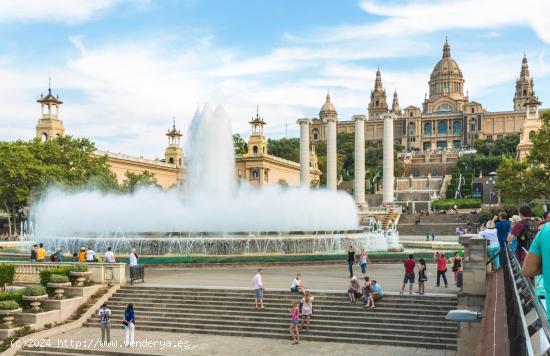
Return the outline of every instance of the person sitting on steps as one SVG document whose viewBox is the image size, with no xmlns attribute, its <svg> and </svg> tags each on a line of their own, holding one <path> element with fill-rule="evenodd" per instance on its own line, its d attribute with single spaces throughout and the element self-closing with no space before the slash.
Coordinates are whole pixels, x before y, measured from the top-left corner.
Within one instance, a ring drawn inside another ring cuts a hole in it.
<svg viewBox="0 0 550 356">
<path fill-rule="evenodd" d="M 301 274 L 299 273 L 298 272 L 295 279 L 293 279 L 290 289 L 291 292 L 305 294 L 305 288 L 303 283 L 301 279 Z"/>
</svg>

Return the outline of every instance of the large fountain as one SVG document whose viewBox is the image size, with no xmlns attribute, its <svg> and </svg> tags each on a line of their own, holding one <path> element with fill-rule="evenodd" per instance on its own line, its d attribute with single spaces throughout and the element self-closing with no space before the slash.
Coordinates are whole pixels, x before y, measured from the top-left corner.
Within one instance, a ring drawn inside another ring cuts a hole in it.
<svg viewBox="0 0 550 356">
<path fill-rule="evenodd" d="M 235 173 L 233 143 L 230 121 L 222 108 L 212 109 L 206 106 L 196 113 L 191 124 L 186 150 L 189 157 L 185 193 L 180 190 L 160 191 L 152 188 L 139 190 L 132 194 L 107 194 L 87 190 L 72 194 L 53 188 L 31 210 L 35 228 L 33 239 L 44 243 L 49 250 L 60 247 L 67 251 L 75 251 L 84 246 L 90 246 L 97 252 L 102 252 L 110 245 L 116 253 L 124 253 L 134 246 L 141 255 L 205 254 L 216 255 L 251 254 L 330 253 L 345 250 L 349 244 L 372 251 L 398 247 L 398 233 L 393 230 L 382 230 L 375 224 L 359 226 L 358 212 L 351 196 L 344 192 L 298 188 L 284 188 L 273 185 L 262 189 L 255 189 L 244 183 L 239 184 Z"/>
</svg>

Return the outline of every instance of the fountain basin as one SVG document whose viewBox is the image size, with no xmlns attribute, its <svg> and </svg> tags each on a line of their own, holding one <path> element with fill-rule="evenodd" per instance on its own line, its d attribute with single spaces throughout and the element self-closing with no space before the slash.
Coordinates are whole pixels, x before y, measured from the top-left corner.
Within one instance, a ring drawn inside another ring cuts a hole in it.
<svg viewBox="0 0 550 356">
<path fill-rule="evenodd" d="M 367 251 L 386 251 L 400 246 L 398 232 L 391 230 L 376 232 L 366 232 L 358 230 L 340 232 L 289 232 L 285 233 L 275 232 L 243 233 L 224 234 L 220 233 L 138 233 L 130 235 L 102 236 L 81 235 L 69 236 L 43 236 L 41 240 L 49 251 L 61 248 L 67 253 L 77 251 L 82 247 L 91 247 L 96 253 L 101 254 L 109 247 L 117 254 L 129 253 L 131 248 L 135 248 L 138 255 L 160 256 L 169 255 L 230 255 L 253 254 L 303 254 L 334 253 L 346 251 L 351 244 L 358 252 L 362 247 Z"/>
</svg>

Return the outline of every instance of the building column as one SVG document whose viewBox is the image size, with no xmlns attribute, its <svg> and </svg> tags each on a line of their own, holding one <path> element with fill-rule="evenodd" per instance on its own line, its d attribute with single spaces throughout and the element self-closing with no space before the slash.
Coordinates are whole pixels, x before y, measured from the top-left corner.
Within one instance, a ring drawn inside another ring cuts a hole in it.
<svg viewBox="0 0 550 356">
<path fill-rule="evenodd" d="M 327 136 L 327 185 L 327 189 L 332 190 L 337 190 L 337 166 L 336 125 L 336 118 L 326 118 Z"/>
<path fill-rule="evenodd" d="M 355 122 L 355 152 L 354 169 L 355 173 L 354 180 L 354 194 L 355 202 L 359 208 L 364 208 L 365 204 L 365 147 L 364 128 L 365 116 L 361 115 L 355 115 L 353 118 Z"/>
<path fill-rule="evenodd" d="M 394 134 L 393 121 L 396 114 L 388 113 L 383 115 L 384 125 L 383 148 L 383 204 L 392 205 L 394 204 Z"/>
<path fill-rule="evenodd" d="M 310 156 L 309 147 L 310 143 L 309 130 L 310 120 L 306 118 L 303 118 L 296 120 L 300 127 L 300 182 L 301 186 L 309 188 L 310 184 Z"/>
</svg>

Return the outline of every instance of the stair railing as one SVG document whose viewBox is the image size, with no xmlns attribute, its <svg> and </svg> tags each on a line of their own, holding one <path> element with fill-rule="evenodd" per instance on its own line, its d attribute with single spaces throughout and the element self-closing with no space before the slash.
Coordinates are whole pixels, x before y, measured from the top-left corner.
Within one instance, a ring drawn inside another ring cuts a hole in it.
<svg viewBox="0 0 550 356">
<path fill-rule="evenodd" d="M 505 284 L 507 317 L 510 343 L 510 355 L 532 356 L 545 355 L 550 355 L 550 328 L 544 307 L 536 294 L 530 279 L 523 275 L 521 265 L 518 260 L 515 253 L 508 243 L 505 251 L 507 264 L 504 267 L 504 276 Z M 541 350 L 542 345 L 546 345 L 544 350 Z"/>
</svg>

